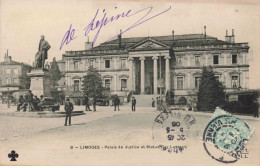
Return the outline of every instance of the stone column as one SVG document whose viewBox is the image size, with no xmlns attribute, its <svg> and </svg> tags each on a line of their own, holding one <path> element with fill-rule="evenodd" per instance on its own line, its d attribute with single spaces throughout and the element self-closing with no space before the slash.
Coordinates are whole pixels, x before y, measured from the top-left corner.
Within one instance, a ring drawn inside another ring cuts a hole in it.
<svg viewBox="0 0 260 166">
<path fill-rule="evenodd" d="M 115 74 L 114 77 L 114 91 L 116 94 L 117 88 L 117 74 Z"/>
<path fill-rule="evenodd" d="M 133 82 L 135 81 L 133 75 L 133 60 L 135 60 L 131 57 L 128 58 L 129 64 L 129 78 L 130 76 L 129 82 L 129 86 L 130 84 L 129 89 L 130 91 L 134 91 L 134 87 L 133 84 L 134 86 Z"/>
<path fill-rule="evenodd" d="M 224 55 L 224 65 L 228 64 L 227 63 L 226 58 L 227 54 L 225 52 Z"/>
<path fill-rule="evenodd" d="M 164 58 L 166 62 L 165 65 L 165 83 L 166 91 L 170 90 L 170 69 L 169 62 L 170 56 L 165 56 Z"/>
<path fill-rule="evenodd" d="M 157 73 L 158 74 L 157 66 L 157 62 L 158 56 L 155 56 L 151 59 L 153 59 L 153 64 L 154 66 L 153 69 L 154 67 L 153 74 L 154 79 L 153 77 L 154 83 L 154 88 L 153 86 L 154 89 L 153 94 L 158 94 L 157 83 L 158 77 Z"/>
<path fill-rule="evenodd" d="M 144 63 L 145 57 L 140 57 L 141 63 L 141 94 L 144 94 L 145 90 L 145 64 Z"/>
</svg>

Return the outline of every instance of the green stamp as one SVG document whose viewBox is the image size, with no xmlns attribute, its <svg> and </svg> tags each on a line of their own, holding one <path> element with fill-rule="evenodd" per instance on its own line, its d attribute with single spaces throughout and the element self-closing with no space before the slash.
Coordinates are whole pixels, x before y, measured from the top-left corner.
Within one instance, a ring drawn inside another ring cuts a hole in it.
<svg viewBox="0 0 260 166">
<path fill-rule="evenodd" d="M 217 107 L 215 114 L 210 121 L 204 131 L 203 138 L 204 143 L 204 147 L 206 151 L 212 158 L 225 163 L 229 163 L 236 162 L 239 158 L 241 152 L 244 148 L 246 141 L 248 141 L 253 130 L 250 126 L 241 120 L 233 116 L 226 113 L 218 108 Z"/>
</svg>

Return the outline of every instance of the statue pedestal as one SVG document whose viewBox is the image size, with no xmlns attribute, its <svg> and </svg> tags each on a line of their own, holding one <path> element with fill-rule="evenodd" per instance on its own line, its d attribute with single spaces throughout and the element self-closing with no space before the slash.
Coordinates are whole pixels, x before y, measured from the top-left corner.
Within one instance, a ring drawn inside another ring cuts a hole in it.
<svg viewBox="0 0 260 166">
<path fill-rule="evenodd" d="M 41 69 L 34 69 L 27 75 L 30 77 L 31 81 L 30 89 L 35 96 L 36 94 L 39 98 L 42 94 L 45 97 L 51 97 L 51 93 L 50 76 L 48 71 Z"/>
</svg>

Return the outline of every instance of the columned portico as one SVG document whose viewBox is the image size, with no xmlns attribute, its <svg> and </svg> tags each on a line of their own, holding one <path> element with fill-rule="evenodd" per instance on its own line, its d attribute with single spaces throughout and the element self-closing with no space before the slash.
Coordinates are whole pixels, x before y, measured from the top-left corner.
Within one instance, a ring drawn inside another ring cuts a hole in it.
<svg viewBox="0 0 260 166">
<path fill-rule="evenodd" d="M 171 59 L 170 56 L 165 56 L 164 58 L 166 62 L 165 63 L 165 85 L 166 91 L 170 90 L 170 69 L 169 60 Z"/>
<path fill-rule="evenodd" d="M 153 69 L 154 67 L 153 72 L 153 77 L 154 83 L 153 92 L 154 94 L 158 94 L 157 85 L 158 76 L 157 75 L 158 71 L 157 70 L 157 61 L 158 57 L 156 56 L 154 56 L 153 59 L 153 67 L 154 65 Z"/>
<path fill-rule="evenodd" d="M 144 94 L 145 90 L 145 64 L 144 63 L 145 57 L 140 57 L 141 63 L 141 94 Z"/>
<path fill-rule="evenodd" d="M 132 91 L 134 91 L 134 83 L 133 68 L 133 60 L 135 60 L 131 57 L 129 58 L 128 59 L 129 63 L 129 67 L 130 79 L 129 78 L 130 84 L 131 86 L 129 90 Z"/>
</svg>

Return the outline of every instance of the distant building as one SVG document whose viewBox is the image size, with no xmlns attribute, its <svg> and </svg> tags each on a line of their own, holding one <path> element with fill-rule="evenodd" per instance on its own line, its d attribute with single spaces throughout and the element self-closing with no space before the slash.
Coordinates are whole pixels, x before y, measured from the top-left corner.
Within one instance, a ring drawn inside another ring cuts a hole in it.
<svg viewBox="0 0 260 166">
<path fill-rule="evenodd" d="M 65 65 L 65 79 L 68 95 L 79 94 L 82 90 L 82 86 L 83 76 L 87 74 L 87 69 L 91 66 L 97 68 L 103 79 L 104 87 L 112 94 L 117 94 L 120 96 L 127 96 L 131 90 L 136 94 L 145 94 L 156 95 L 160 94 L 160 87 L 162 87 L 162 93 L 171 92 L 174 96 L 175 104 L 183 96 L 187 101 L 196 101 L 196 96 L 201 78 L 202 70 L 202 66 L 212 66 L 215 73 L 215 77 L 225 85 L 227 92 L 239 89 L 248 89 L 249 73 L 249 56 L 248 52 L 249 48 L 248 43 L 235 43 L 234 29 L 231 36 L 226 31 L 225 42 L 214 37 L 206 35 L 206 26 L 204 34 L 197 34 L 175 35 L 173 30 L 172 35 L 166 36 L 142 37 L 122 38 L 120 34 L 117 39 L 102 44 L 92 49 L 92 42 L 86 42 L 86 46 L 85 50 L 79 51 L 66 51 L 63 55 L 64 58 L 62 64 Z"/>
<path fill-rule="evenodd" d="M 10 55 L 9 57 L 7 53 L 4 58 L 4 62 L 1 62 L 0 65 L 0 74 L 1 72 L 0 79 L 0 94 L 1 98 L 7 97 L 7 96 L 13 94 L 11 93 L 16 92 L 22 89 L 26 89 L 26 85 L 24 83 L 21 79 L 21 76 L 26 76 L 28 72 L 30 72 L 32 68 L 32 66 L 22 63 L 14 61 L 10 58 L 12 57 Z"/>
</svg>

